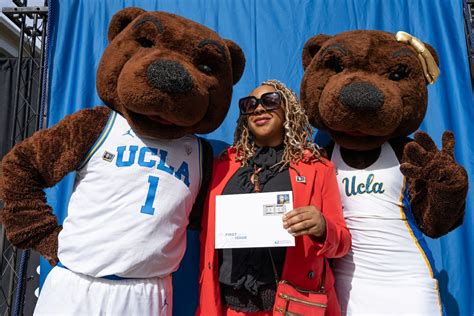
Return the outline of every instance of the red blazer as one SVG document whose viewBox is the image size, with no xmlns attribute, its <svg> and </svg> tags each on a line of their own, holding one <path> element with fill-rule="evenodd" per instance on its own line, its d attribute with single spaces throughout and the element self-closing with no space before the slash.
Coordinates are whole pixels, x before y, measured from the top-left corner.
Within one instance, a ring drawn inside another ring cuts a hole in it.
<svg viewBox="0 0 474 316">
<path fill-rule="evenodd" d="M 288 247 L 286 255 L 281 278 L 289 281 L 295 285 L 309 290 L 318 290 L 324 262 L 322 258 L 335 258 L 344 256 L 349 251 L 351 244 L 351 237 L 343 218 L 341 204 L 334 166 L 330 161 L 322 159 L 318 162 L 302 162 L 292 165 L 289 171 L 293 193 L 294 208 L 311 205 L 319 207 L 326 221 L 327 233 L 324 243 L 315 241 L 307 235 L 296 237 L 295 247 Z M 200 264 L 199 301 L 196 315 L 211 316 L 222 316 L 221 298 L 218 277 L 218 257 L 215 248 L 215 203 L 216 195 L 222 194 L 224 187 L 240 166 L 240 162 L 235 161 L 235 149 L 231 148 L 214 162 L 214 169 L 209 195 L 204 208 L 201 237 L 201 260 Z M 331 270 L 327 264 L 325 286 L 328 291 L 334 288 L 334 277 Z M 296 182 L 296 175 L 305 176 L 305 183 Z"/>
</svg>

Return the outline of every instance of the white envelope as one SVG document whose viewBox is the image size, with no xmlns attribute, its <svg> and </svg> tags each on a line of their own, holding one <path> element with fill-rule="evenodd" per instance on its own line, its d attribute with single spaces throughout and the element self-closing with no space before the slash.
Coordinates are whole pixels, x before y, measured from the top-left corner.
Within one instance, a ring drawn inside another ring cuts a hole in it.
<svg viewBox="0 0 474 316">
<path fill-rule="evenodd" d="M 216 214 L 215 249 L 234 248 L 282 247 L 295 246 L 295 238 L 283 228 L 282 215 L 287 212 L 293 210 L 293 200 L 292 191 L 281 191 L 277 192 L 224 195 L 216 196 Z"/>
</svg>

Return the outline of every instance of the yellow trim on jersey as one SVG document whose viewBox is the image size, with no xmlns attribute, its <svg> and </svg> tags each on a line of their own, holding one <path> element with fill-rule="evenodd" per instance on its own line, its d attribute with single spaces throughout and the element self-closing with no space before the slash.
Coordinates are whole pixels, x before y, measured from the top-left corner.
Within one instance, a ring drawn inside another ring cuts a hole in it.
<svg viewBox="0 0 474 316">
<path fill-rule="evenodd" d="M 86 156 L 86 157 L 83 162 L 78 169 L 78 170 L 84 167 L 88 162 L 91 158 L 92 156 L 99 148 L 102 145 L 109 134 L 111 130 L 115 120 L 117 113 L 118 112 L 112 111 L 108 120 L 101 134 L 98 139 L 91 148 Z"/>
<path fill-rule="evenodd" d="M 430 263 L 424 251 L 420 245 L 412 229 L 409 224 L 404 211 L 403 208 L 403 199 L 407 184 L 406 177 L 404 177 L 399 203 L 400 203 L 400 212 L 402 219 L 404 222 L 411 236 L 423 257 L 430 273 L 431 278 L 435 279 L 436 284 L 436 288 L 438 299 L 438 303 L 440 310 L 442 316 L 443 314 L 439 288 L 438 281 L 434 276 L 434 274 Z"/>
</svg>

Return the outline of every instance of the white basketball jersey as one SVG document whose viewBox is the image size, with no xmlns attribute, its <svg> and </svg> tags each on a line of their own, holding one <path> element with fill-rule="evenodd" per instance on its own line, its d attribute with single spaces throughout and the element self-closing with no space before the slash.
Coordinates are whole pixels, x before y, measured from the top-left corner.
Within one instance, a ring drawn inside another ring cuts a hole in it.
<svg viewBox="0 0 474 316">
<path fill-rule="evenodd" d="M 131 128 L 126 120 L 118 113 L 112 112 L 104 131 L 90 151 L 84 163 L 77 172 L 74 190 L 68 206 L 68 214 L 59 237 L 59 258 L 62 264 L 73 271 L 96 277 L 112 275 L 129 278 L 144 278 L 166 276 L 177 269 L 186 248 L 186 229 L 188 218 L 201 184 L 201 146 L 197 136 L 191 135 L 174 140 L 163 140 L 139 136 Z"/>
<path fill-rule="evenodd" d="M 370 166 L 362 170 L 352 168 L 343 161 L 339 148 L 336 144 L 331 159 L 337 169 L 337 176 L 345 220 L 352 236 L 352 249 L 345 257 L 335 260 L 333 269 L 336 279 L 336 288 L 343 313 L 350 315 L 384 315 L 389 314 L 404 315 L 439 315 L 441 311 L 437 283 L 434 277 L 430 262 L 431 257 L 421 233 L 417 228 L 411 210 L 405 178 L 399 170 L 399 162 L 389 142 L 382 146 L 379 158 Z"/>
</svg>

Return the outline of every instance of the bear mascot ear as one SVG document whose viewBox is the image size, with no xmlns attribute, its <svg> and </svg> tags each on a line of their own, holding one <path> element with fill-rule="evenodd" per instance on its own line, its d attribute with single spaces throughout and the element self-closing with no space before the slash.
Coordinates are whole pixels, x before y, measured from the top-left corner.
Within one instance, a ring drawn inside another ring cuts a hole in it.
<svg viewBox="0 0 474 316">
<path fill-rule="evenodd" d="M 130 23 L 138 16 L 146 11 L 140 8 L 134 7 L 130 7 L 119 11 L 113 16 L 111 21 L 109 25 L 108 36 L 109 43 Z"/>
<path fill-rule="evenodd" d="M 230 40 L 226 39 L 223 40 L 226 44 L 231 56 L 232 68 L 233 84 L 236 84 L 240 79 L 243 73 L 245 65 L 245 57 L 241 48 L 234 42 Z"/>
<path fill-rule="evenodd" d="M 319 34 L 309 39 L 305 44 L 303 50 L 302 57 L 303 69 L 307 68 L 311 62 L 313 58 L 317 53 L 325 42 L 331 38 L 332 36 L 321 34 Z"/>
</svg>

